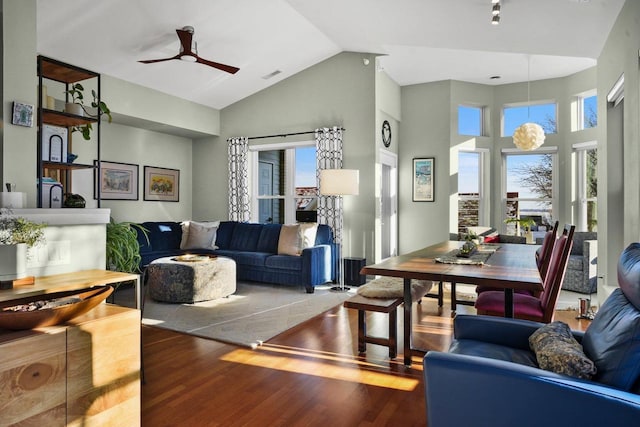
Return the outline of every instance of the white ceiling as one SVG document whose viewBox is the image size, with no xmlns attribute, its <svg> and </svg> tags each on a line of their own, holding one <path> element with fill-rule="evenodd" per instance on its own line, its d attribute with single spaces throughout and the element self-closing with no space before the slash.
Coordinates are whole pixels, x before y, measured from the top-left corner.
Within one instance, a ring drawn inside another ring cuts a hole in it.
<svg viewBox="0 0 640 427">
<path fill-rule="evenodd" d="M 37 0 L 38 53 L 48 56 L 214 108 L 220 109 L 278 82 L 342 51 L 380 54 L 378 66 L 401 86 L 448 79 L 488 84 L 502 84 L 525 81 L 529 71 L 532 80 L 564 76 L 593 66 L 625 0 L 503 0 L 500 26 L 490 25 L 491 0 L 92 0 Z M 179 43 L 175 29 L 193 25 L 200 57 L 239 67 L 240 71 L 233 75 L 199 64 L 175 60 L 153 64 L 140 64 L 138 60 L 170 57 L 178 53 Z M 276 70 L 282 72 L 269 80 L 262 78 Z M 496 75 L 502 76 L 500 80 L 489 80 Z"/>
</svg>

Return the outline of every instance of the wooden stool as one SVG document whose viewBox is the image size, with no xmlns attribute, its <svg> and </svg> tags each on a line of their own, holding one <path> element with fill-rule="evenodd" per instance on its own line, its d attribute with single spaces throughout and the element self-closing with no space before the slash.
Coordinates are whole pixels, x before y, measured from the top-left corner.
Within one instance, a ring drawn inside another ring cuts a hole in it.
<svg viewBox="0 0 640 427">
<path fill-rule="evenodd" d="M 382 299 L 376 298 L 369 298 L 358 295 L 355 295 L 343 303 L 346 308 L 358 309 L 358 351 L 362 353 L 366 352 L 366 343 L 370 343 L 383 346 L 389 347 L 389 357 L 394 359 L 397 355 L 397 307 L 403 303 L 403 298 Z M 389 327 L 388 338 L 369 336 L 366 333 L 366 311 L 373 311 L 377 312 L 388 313 L 389 317 Z"/>
</svg>

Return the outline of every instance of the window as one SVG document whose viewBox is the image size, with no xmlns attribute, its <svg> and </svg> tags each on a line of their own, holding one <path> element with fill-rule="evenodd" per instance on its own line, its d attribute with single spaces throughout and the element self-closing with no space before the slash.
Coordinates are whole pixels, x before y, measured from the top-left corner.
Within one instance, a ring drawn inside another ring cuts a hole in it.
<svg viewBox="0 0 640 427">
<path fill-rule="evenodd" d="M 580 97 L 579 102 L 579 106 L 580 112 L 579 116 L 581 121 L 580 129 L 584 129 L 593 128 L 597 126 L 597 95 L 585 97 Z"/>
<path fill-rule="evenodd" d="M 484 188 L 484 170 L 483 163 L 485 159 L 486 150 L 476 150 L 472 151 L 460 151 L 458 155 L 458 232 L 465 232 L 467 226 L 481 226 L 487 224 L 488 212 L 486 212 L 488 205 L 485 201 L 486 200 Z"/>
<path fill-rule="evenodd" d="M 519 219 L 530 218 L 534 220 L 536 224 L 533 229 L 535 237 L 543 237 L 546 230 L 552 226 L 553 222 L 556 195 L 555 168 L 557 154 L 555 148 L 537 149 L 531 153 L 524 153 L 517 150 L 503 149 L 503 197 L 504 219 Z M 507 234 L 518 234 L 519 230 L 516 223 L 505 224 Z"/>
<path fill-rule="evenodd" d="M 483 123 L 484 123 L 484 112 L 485 108 L 481 107 L 477 107 L 462 105 L 458 105 L 458 135 L 482 136 L 485 135 Z"/>
<path fill-rule="evenodd" d="M 270 145 L 252 147 L 253 170 L 254 175 L 252 220 L 261 223 L 276 223 L 315 222 L 317 218 L 316 213 L 317 194 L 316 179 L 316 166 L 315 145 L 306 145 L 268 146 Z"/>
<path fill-rule="evenodd" d="M 576 211 L 577 215 L 576 225 L 578 230 L 583 231 L 597 231 L 597 147 L 595 142 L 590 143 L 578 144 L 574 146 L 576 157 L 576 201 L 577 207 Z"/>
<path fill-rule="evenodd" d="M 557 133 L 557 105 L 554 103 L 543 103 L 536 104 L 505 106 L 503 110 L 503 131 L 502 136 L 507 137 L 512 136 L 515 130 L 524 123 L 530 122 L 539 124 L 544 130 L 545 134 Z"/>
</svg>

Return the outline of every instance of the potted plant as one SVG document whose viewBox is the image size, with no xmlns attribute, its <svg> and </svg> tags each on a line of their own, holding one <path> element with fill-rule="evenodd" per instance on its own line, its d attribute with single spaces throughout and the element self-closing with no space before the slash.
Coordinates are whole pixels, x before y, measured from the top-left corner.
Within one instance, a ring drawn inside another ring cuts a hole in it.
<svg viewBox="0 0 640 427">
<path fill-rule="evenodd" d="M 140 273 L 139 265 L 141 260 L 140 251 L 140 246 L 137 239 L 137 233 L 134 227 L 140 229 L 148 240 L 148 231 L 140 225 L 129 222 L 116 222 L 112 217 L 106 227 L 106 268 L 110 270 L 131 273 Z"/>
<path fill-rule="evenodd" d="M 27 250 L 28 248 L 45 242 L 44 233 L 45 224 L 33 222 L 21 217 L 15 216 L 11 210 L 4 208 L 0 210 L 0 280 L 12 280 L 26 277 Z"/>
<path fill-rule="evenodd" d="M 527 241 L 527 243 L 534 243 L 533 238 L 532 227 L 536 225 L 536 223 L 533 219 L 529 217 L 521 218 L 513 218 L 509 218 L 504 221 L 508 224 L 513 223 L 517 224 L 518 228 L 516 230 L 516 235 L 519 229 L 523 231 Z"/>
<path fill-rule="evenodd" d="M 137 239 L 137 233 L 134 227 L 142 231 L 148 243 L 148 231 L 140 225 L 129 222 L 116 222 L 112 217 L 106 227 L 106 269 L 113 271 L 117 271 L 129 273 L 140 273 L 140 263 L 141 259 L 140 252 L 140 246 Z M 121 282 L 114 285 L 114 292 L 109 298 L 109 302 L 114 302 L 115 292 L 120 285 L 134 283 L 132 282 Z"/>
<path fill-rule="evenodd" d="M 95 90 L 91 91 L 93 99 L 90 105 L 92 108 L 96 110 L 96 114 L 88 110 L 84 103 L 84 88 L 81 83 L 75 83 L 65 92 L 72 97 L 72 102 L 66 104 L 65 111 L 74 114 L 82 116 L 86 114 L 87 116 L 99 119 L 103 114 L 107 115 L 109 124 L 112 122 L 112 118 L 110 110 L 106 103 L 98 100 L 97 94 Z M 91 122 L 83 125 L 74 126 L 71 131 L 79 131 L 85 140 L 89 140 L 92 127 Z"/>
</svg>

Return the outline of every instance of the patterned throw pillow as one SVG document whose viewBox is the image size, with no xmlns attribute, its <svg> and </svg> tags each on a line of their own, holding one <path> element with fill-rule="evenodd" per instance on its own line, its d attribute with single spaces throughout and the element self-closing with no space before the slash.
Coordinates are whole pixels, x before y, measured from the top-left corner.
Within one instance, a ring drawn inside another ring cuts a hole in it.
<svg viewBox="0 0 640 427">
<path fill-rule="evenodd" d="M 574 338 L 568 325 L 564 322 L 556 321 L 538 328 L 529 338 L 529 344 L 536 356 L 540 368 L 545 370 L 578 378 L 587 379 L 591 379 L 596 372 L 595 364 L 584 354 L 582 347 Z"/>
</svg>

